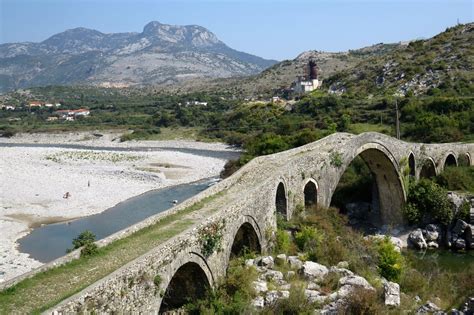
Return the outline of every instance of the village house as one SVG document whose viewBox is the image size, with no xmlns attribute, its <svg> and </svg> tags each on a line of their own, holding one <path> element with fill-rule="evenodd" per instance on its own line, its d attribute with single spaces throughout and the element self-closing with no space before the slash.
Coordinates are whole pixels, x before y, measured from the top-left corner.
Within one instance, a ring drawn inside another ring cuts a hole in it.
<svg viewBox="0 0 474 315">
<path fill-rule="evenodd" d="M 44 105 L 41 102 L 37 101 L 34 101 L 30 102 L 28 106 L 31 108 L 35 107 L 38 108 L 42 107 Z"/>
<path fill-rule="evenodd" d="M 0 109 L 9 110 L 15 110 L 15 106 L 11 105 L 0 105 Z"/>
<path fill-rule="evenodd" d="M 59 118 L 63 120 L 72 121 L 76 118 L 80 116 L 85 117 L 90 115 L 90 110 L 88 109 L 79 109 L 75 110 L 71 109 L 67 110 L 68 109 L 64 110 L 59 110 L 55 111 L 55 113 Z"/>
</svg>

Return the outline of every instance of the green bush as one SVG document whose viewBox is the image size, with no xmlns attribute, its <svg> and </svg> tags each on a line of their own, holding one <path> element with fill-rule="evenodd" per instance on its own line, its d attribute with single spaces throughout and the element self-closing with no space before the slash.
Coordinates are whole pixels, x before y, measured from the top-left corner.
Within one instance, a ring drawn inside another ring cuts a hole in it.
<svg viewBox="0 0 474 315">
<path fill-rule="evenodd" d="M 87 230 L 79 234 L 78 237 L 74 238 L 72 242 L 73 246 L 73 248 L 66 251 L 68 253 L 76 249 L 82 248 L 81 251 L 81 256 L 90 256 L 95 254 L 98 252 L 98 248 L 96 244 L 94 243 L 96 237 L 91 231 Z"/>
<path fill-rule="evenodd" d="M 277 229 L 276 234 L 276 251 L 280 253 L 286 253 L 290 252 L 291 247 L 292 243 L 290 235 L 284 230 L 280 229 Z"/>
<path fill-rule="evenodd" d="M 380 241 L 377 246 L 378 256 L 378 268 L 381 275 L 390 281 L 396 282 L 400 282 L 400 278 L 402 273 L 403 259 L 401 253 L 396 250 L 389 237 L 387 237 Z"/>
<path fill-rule="evenodd" d="M 449 190 L 458 191 L 468 191 L 474 193 L 474 167 L 462 166 L 457 167 L 453 166 L 454 167 L 446 167 L 440 175 L 436 176 L 435 181 L 441 186 Z"/>
<path fill-rule="evenodd" d="M 299 249 L 303 251 L 309 251 L 313 250 L 320 245 L 323 239 L 323 234 L 319 232 L 316 228 L 309 226 L 302 226 L 300 231 L 295 234 L 295 242 Z"/>
<path fill-rule="evenodd" d="M 405 214 L 410 223 L 419 223 L 426 220 L 430 221 L 433 219 L 444 225 L 448 225 L 453 219 L 453 210 L 452 205 L 448 198 L 446 190 L 434 182 L 426 179 L 421 179 L 417 182 L 410 184 L 408 196 L 408 204 L 405 208 Z"/>
</svg>

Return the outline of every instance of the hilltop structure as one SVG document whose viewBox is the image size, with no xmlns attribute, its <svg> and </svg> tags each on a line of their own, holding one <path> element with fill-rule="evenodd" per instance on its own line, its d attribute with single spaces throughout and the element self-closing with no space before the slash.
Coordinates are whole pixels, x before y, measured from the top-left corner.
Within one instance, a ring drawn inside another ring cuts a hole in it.
<svg viewBox="0 0 474 315">
<path fill-rule="evenodd" d="M 322 80 L 321 82 L 318 78 L 317 63 L 311 59 L 306 66 L 306 76 L 298 76 L 296 80 L 292 83 L 292 88 L 295 93 L 305 93 L 310 92 L 318 88 L 322 85 Z"/>
</svg>

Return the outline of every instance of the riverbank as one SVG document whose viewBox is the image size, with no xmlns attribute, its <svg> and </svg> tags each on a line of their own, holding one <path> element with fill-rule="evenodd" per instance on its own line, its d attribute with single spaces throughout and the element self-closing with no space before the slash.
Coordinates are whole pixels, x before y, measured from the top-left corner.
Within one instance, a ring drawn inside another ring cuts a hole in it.
<svg viewBox="0 0 474 315">
<path fill-rule="evenodd" d="M 2 143 L 38 143 L 55 145 L 66 144 L 77 144 L 100 147 L 163 147 L 167 150 L 144 152 L 115 152 L 100 150 L 69 149 L 50 147 L 3 147 L 0 151 L 0 176 L 3 180 L 0 184 L 0 229 L 2 233 L 0 244 L 0 283 L 37 267 L 42 264 L 17 251 L 16 241 L 38 225 L 66 221 L 102 212 L 122 201 L 150 190 L 194 181 L 204 178 L 217 176 L 225 164 L 225 160 L 174 151 L 173 149 L 190 148 L 217 151 L 231 150 L 225 145 L 216 143 L 202 143 L 187 141 L 135 141 L 128 143 L 117 143 L 116 134 L 109 133 L 99 137 L 89 133 L 76 133 L 72 134 L 29 134 L 1 140 Z"/>
</svg>

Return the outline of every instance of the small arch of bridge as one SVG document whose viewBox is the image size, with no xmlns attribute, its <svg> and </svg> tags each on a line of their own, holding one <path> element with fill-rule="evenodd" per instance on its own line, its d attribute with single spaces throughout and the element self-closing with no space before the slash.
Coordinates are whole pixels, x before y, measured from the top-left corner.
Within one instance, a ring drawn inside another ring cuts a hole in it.
<svg viewBox="0 0 474 315">
<path fill-rule="evenodd" d="M 308 178 L 304 183 L 303 190 L 304 200 L 304 204 L 305 208 L 308 208 L 317 205 L 318 201 L 318 184 L 316 180 L 312 178 Z"/>
<path fill-rule="evenodd" d="M 449 151 L 441 161 L 440 165 L 442 165 L 442 169 L 440 170 L 444 170 L 446 167 L 457 166 L 458 164 L 457 158 L 455 154 L 451 151 Z"/>
<path fill-rule="evenodd" d="M 285 219 L 289 219 L 289 214 L 288 195 L 288 190 L 287 188 L 288 186 L 283 178 L 280 178 L 277 185 L 275 195 L 274 193 L 275 199 L 275 208 L 276 214 L 282 215 Z"/>
<path fill-rule="evenodd" d="M 178 264 L 170 274 L 173 276 L 165 283 L 163 283 L 163 287 L 166 288 L 165 292 L 161 300 L 159 311 L 160 314 L 167 311 L 179 308 L 187 303 L 204 297 L 208 289 L 214 285 L 214 277 L 210 268 L 205 258 L 198 253 L 191 252 L 183 257 L 173 260 L 183 263 Z"/>
<path fill-rule="evenodd" d="M 419 177 L 429 179 L 436 176 L 437 174 L 435 161 L 430 157 L 426 157 L 428 158 L 425 158 L 422 164 Z"/>
</svg>

